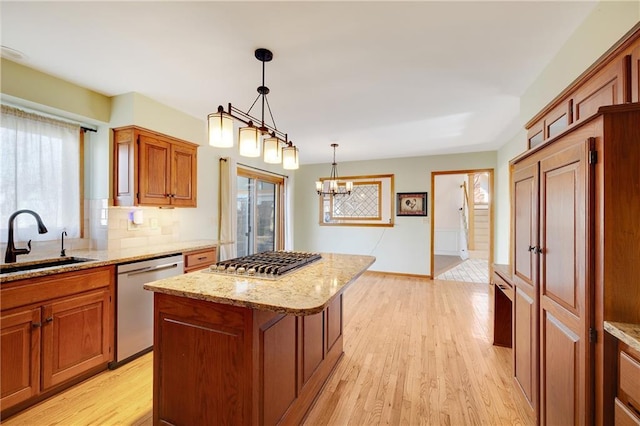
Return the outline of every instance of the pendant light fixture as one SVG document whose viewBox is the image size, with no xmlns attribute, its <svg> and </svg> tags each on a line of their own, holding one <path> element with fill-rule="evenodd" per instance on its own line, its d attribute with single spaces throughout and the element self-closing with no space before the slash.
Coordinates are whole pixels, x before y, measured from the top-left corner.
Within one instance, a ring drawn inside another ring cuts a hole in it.
<svg viewBox="0 0 640 426">
<path fill-rule="evenodd" d="M 264 162 L 271 164 L 282 164 L 284 169 L 294 170 L 299 168 L 298 150 L 288 138 L 287 134 L 278 130 L 275 123 L 267 97 L 270 90 L 265 85 L 265 63 L 272 60 L 273 54 L 270 50 L 263 48 L 255 49 L 255 57 L 262 62 L 262 85 L 257 88 L 258 95 L 249 109 L 246 113 L 234 107 L 229 102 L 226 112 L 221 104 L 216 112 L 208 115 L 208 137 L 210 146 L 222 148 L 229 148 L 234 146 L 233 130 L 235 119 L 244 125 L 238 129 L 238 147 L 240 155 L 248 157 L 259 157 L 262 153 Z M 250 115 L 251 110 L 260 98 L 261 102 L 261 117 L 257 118 Z M 271 118 L 272 125 L 265 123 L 265 103 Z"/>
<path fill-rule="evenodd" d="M 341 195 L 350 195 L 353 190 L 353 182 L 349 181 L 343 182 L 345 186 L 341 186 L 337 170 L 337 165 L 335 157 L 336 148 L 340 145 L 333 143 L 330 145 L 333 149 L 333 160 L 329 179 L 325 181 L 328 181 L 328 191 L 324 191 L 324 181 L 321 180 L 316 181 L 316 191 L 318 195 L 323 196 L 328 195 L 332 196 Z"/>
</svg>

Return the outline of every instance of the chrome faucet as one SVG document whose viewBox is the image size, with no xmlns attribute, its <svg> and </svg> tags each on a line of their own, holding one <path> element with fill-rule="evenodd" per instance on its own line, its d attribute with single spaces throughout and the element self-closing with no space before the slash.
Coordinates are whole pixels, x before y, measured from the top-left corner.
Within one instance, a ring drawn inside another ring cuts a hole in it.
<svg viewBox="0 0 640 426">
<path fill-rule="evenodd" d="M 14 224 L 14 219 L 19 215 L 23 213 L 28 213 L 34 216 L 38 225 L 38 233 L 41 234 L 47 233 L 48 231 L 41 218 L 36 212 L 26 209 L 15 211 L 10 217 L 8 221 L 9 225 L 7 246 L 5 256 L 5 263 L 15 263 L 17 255 L 29 254 L 31 250 L 31 240 L 29 240 L 27 244 L 28 248 L 16 249 L 14 243 L 14 232 L 13 228 Z"/>
</svg>

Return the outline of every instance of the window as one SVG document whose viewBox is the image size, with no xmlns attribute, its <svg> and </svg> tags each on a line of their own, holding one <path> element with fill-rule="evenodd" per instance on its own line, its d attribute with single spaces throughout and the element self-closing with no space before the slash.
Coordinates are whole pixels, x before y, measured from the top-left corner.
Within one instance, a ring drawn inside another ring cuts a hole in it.
<svg viewBox="0 0 640 426">
<path fill-rule="evenodd" d="M 393 217 L 393 207 L 394 175 L 373 175 L 371 176 L 355 176 L 341 177 L 341 181 L 353 181 L 353 189 L 350 195 L 324 195 L 320 197 L 319 224 L 325 226 L 371 226 L 390 227 L 394 226 Z M 319 178 L 323 185 L 324 191 L 328 191 L 329 178 Z"/>
<path fill-rule="evenodd" d="M 266 251 L 278 250 L 283 248 L 284 232 L 283 206 L 284 178 L 279 176 L 264 174 L 248 169 L 238 167 L 237 176 L 237 257 L 245 256 Z"/>
<path fill-rule="evenodd" d="M 13 212 L 22 209 L 33 210 L 40 215 L 49 232 L 38 236 L 36 220 L 30 215 L 19 215 L 14 222 L 14 235 L 16 241 L 36 240 L 57 240 L 64 229 L 70 238 L 81 238 L 81 169 L 82 165 L 81 156 L 82 134 L 79 126 L 2 105 L 0 133 L 0 238 L 6 243 L 8 232 L 8 219 Z"/>
</svg>

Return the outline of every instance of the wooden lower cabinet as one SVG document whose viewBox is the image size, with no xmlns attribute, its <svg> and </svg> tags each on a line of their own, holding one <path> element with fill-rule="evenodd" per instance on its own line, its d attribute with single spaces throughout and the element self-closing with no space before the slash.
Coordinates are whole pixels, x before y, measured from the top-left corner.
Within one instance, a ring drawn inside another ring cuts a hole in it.
<svg viewBox="0 0 640 426">
<path fill-rule="evenodd" d="M 640 351 L 635 350 L 623 342 L 618 342 L 618 360 L 617 395 L 615 399 L 615 425 L 640 425 Z"/>
<path fill-rule="evenodd" d="M 113 266 L 93 269 L 13 282 L 4 284 L 0 293 L 2 309 L 1 314 L 1 405 L 3 418 L 63 389 L 77 379 L 106 368 L 113 357 L 113 312 L 112 295 L 115 276 Z"/>
<path fill-rule="evenodd" d="M 43 390 L 47 390 L 99 365 L 106 363 L 110 360 L 109 328 L 111 323 L 108 313 L 110 305 L 110 289 L 103 289 L 64 298 L 43 306 L 42 349 L 42 380 Z"/>
<path fill-rule="evenodd" d="M 297 424 L 301 422 L 328 377 L 342 355 L 342 294 L 336 296 L 322 312 L 307 316 L 294 316 L 155 293 L 154 387 L 154 424 L 227 424 L 252 425 Z"/>
<path fill-rule="evenodd" d="M 36 396 L 40 391 L 40 334 L 37 329 L 40 325 L 41 308 L 36 308 L 19 309 L 3 312 L 0 318 L 1 330 L 0 344 L 1 368 L 1 395 L 0 404 L 3 408 L 8 408 Z"/>
</svg>

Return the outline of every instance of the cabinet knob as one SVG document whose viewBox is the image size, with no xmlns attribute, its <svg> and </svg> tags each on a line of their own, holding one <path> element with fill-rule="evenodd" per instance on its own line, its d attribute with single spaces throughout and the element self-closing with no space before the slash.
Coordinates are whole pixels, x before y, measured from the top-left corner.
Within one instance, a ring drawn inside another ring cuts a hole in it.
<svg viewBox="0 0 640 426">
<path fill-rule="evenodd" d="M 533 246 L 528 246 L 528 251 L 531 252 L 535 250 L 535 247 Z"/>
<path fill-rule="evenodd" d="M 32 328 L 39 328 L 43 325 L 39 322 L 36 322 L 32 323 Z"/>
<path fill-rule="evenodd" d="M 539 247 L 535 247 L 535 254 L 540 254 L 544 251 Z"/>
<path fill-rule="evenodd" d="M 49 317 L 44 320 L 45 323 L 49 323 L 53 321 L 53 317 Z"/>
</svg>

